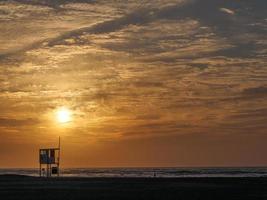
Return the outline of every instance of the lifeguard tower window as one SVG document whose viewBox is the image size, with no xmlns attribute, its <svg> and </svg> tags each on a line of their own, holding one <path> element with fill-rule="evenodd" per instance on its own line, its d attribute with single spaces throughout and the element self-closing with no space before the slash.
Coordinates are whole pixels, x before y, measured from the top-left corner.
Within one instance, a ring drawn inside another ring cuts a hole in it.
<svg viewBox="0 0 267 200">
<path fill-rule="evenodd" d="M 55 161 L 58 161 L 58 153 L 59 149 L 40 149 L 40 164 L 54 164 L 58 163 Z M 57 156 L 57 160 L 56 158 Z"/>
</svg>

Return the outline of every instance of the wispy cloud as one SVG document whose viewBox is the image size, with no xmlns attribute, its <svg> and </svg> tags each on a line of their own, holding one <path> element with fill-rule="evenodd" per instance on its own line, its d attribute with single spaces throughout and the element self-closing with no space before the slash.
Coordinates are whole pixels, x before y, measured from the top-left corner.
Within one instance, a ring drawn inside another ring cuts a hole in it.
<svg viewBox="0 0 267 200">
<path fill-rule="evenodd" d="M 82 133 L 94 132 L 99 138 L 116 136 L 125 137 L 159 134 L 181 134 L 201 132 L 226 132 L 233 129 L 237 132 L 245 131 L 241 124 L 248 123 L 250 114 L 245 115 L 248 105 L 257 110 L 266 109 L 266 46 L 266 21 L 262 1 L 253 1 L 235 2 L 215 0 L 167 1 L 158 1 L 146 3 L 131 1 L 127 5 L 122 1 L 111 2 L 101 1 L 1 1 L 0 6 L 0 42 L 2 46 L 0 52 L 0 80 L 1 88 L 0 93 L 2 123 L 18 127 L 24 123 L 34 127 L 38 125 L 24 121 L 14 121 L 14 113 L 28 112 L 30 119 L 38 118 L 44 125 L 50 112 L 62 104 L 67 104 L 77 113 L 76 126 Z M 261 118 L 265 115 L 265 111 L 252 115 L 259 120 L 250 126 L 261 131 L 262 123 Z"/>
</svg>

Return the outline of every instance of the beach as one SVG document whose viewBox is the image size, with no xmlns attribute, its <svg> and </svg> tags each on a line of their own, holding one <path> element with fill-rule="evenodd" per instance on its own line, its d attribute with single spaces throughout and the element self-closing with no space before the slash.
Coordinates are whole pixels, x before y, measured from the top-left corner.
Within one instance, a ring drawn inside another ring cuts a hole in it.
<svg viewBox="0 0 267 200">
<path fill-rule="evenodd" d="M 263 177 L 254 177 L 232 178 L 228 177 L 214 178 L 210 177 L 202 178 L 79 178 L 72 177 L 44 178 L 16 175 L 0 175 L 0 195 L 1 199 L 17 199 L 21 200 L 26 199 L 110 199 L 128 199 L 132 200 L 143 199 L 180 199 L 184 200 L 211 199 L 244 200 L 267 199 L 267 178 Z"/>
</svg>

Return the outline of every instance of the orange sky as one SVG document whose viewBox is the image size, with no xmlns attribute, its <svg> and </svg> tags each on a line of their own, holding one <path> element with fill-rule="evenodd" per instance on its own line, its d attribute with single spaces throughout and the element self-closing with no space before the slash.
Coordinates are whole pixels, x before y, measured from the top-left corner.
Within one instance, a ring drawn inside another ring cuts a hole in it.
<svg viewBox="0 0 267 200">
<path fill-rule="evenodd" d="M 267 164 L 266 147 L 267 88 L 266 3 L 260 0 L 249 0 L 232 2 L 219 0 L 179 0 L 129 1 L 126 5 L 125 1 L 74 1 L 70 0 L 56 1 L 45 0 L 38 2 L 31 0 L 21 1 L 0 1 L 0 167 L 38 167 L 38 148 L 57 145 L 58 136 L 62 137 L 62 167 L 94 167 L 221 166 L 263 166 Z M 67 109 L 71 117 L 64 123 L 56 117 L 61 108 Z"/>
</svg>

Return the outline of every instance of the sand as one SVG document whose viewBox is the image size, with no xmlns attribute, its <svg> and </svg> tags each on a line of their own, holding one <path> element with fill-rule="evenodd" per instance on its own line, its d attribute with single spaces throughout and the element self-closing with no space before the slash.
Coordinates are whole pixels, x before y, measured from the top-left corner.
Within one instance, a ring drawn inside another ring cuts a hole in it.
<svg viewBox="0 0 267 200">
<path fill-rule="evenodd" d="M 0 175 L 0 199 L 28 199 L 94 199 L 129 199 L 133 200 L 144 199 L 159 199 L 166 200 L 170 199 L 181 200 L 190 200 L 209 199 L 218 200 L 222 199 L 227 200 L 251 200 L 262 199 L 267 200 L 267 178 L 68 178 L 64 177 L 60 178 L 49 178 L 51 179 L 12 175 Z"/>
</svg>

